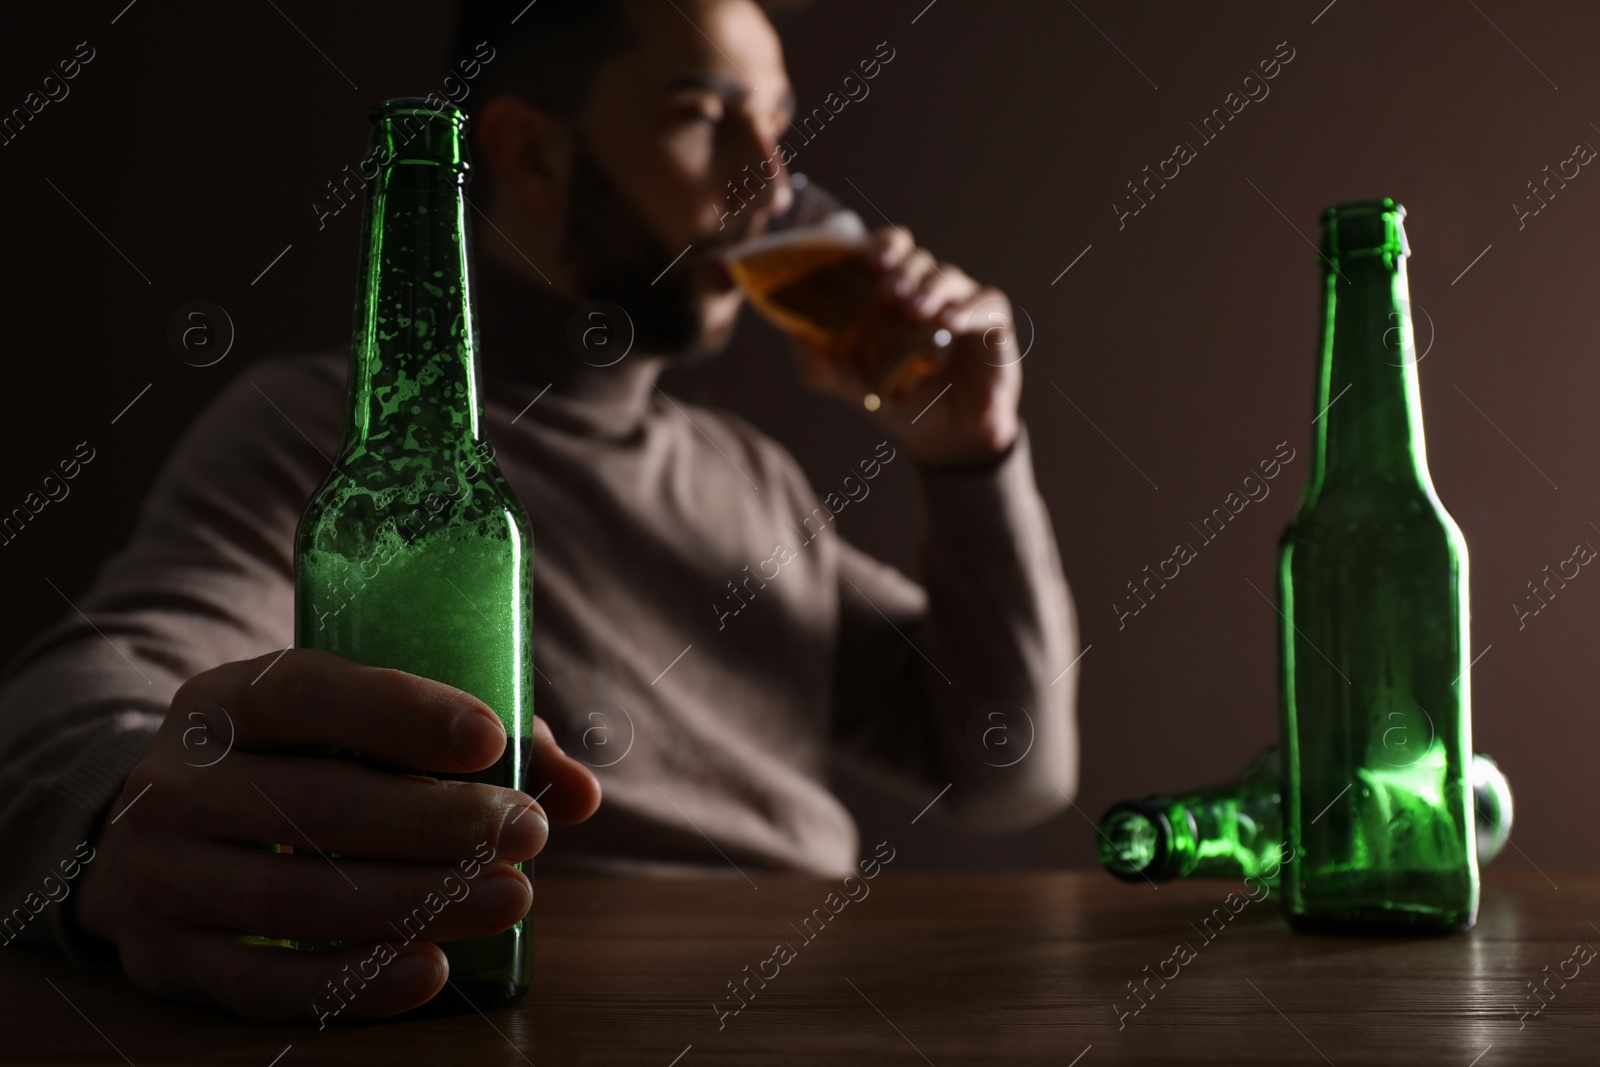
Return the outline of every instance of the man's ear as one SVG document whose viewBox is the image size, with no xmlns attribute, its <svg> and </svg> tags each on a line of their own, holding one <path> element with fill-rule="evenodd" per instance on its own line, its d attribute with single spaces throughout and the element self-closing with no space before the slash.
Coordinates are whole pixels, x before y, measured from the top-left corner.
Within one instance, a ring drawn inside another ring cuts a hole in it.
<svg viewBox="0 0 1600 1067">
<path fill-rule="evenodd" d="M 473 126 L 477 155 L 492 173 L 494 186 L 530 214 L 541 219 L 561 213 L 567 197 L 566 181 L 571 155 L 570 139 L 564 124 L 519 96 L 502 93 L 491 98 L 474 111 Z"/>
</svg>

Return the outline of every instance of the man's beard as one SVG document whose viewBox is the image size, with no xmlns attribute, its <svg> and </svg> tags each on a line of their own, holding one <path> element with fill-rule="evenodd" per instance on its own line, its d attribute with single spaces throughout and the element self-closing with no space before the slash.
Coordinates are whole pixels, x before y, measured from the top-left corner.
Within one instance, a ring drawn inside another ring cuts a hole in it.
<svg viewBox="0 0 1600 1067">
<path fill-rule="evenodd" d="M 707 251 L 732 243 L 728 236 L 696 244 L 686 253 L 668 248 L 580 140 L 574 150 L 571 175 L 571 201 L 561 241 L 561 253 L 583 300 L 607 300 L 624 308 L 632 322 L 637 348 L 689 362 L 715 354 L 704 345 L 703 324 L 694 287 L 695 267 Z"/>
</svg>

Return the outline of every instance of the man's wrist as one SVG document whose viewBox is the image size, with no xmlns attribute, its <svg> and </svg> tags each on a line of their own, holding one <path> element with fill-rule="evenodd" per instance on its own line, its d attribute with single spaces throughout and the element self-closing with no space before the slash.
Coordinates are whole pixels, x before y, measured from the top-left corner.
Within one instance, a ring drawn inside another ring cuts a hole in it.
<svg viewBox="0 0 1600 1067">
<path fill-rule="evenodd" d="M 63 931 L 68 935 L 108 944 L 114 939 L 109 903 L 103 891 L 110 860 L 106 843 L 109 813 L 120 797 L 124 787 L 119 786 L 115 794 L 99 808 L 91 821 L 86 838 L 91 848 L 90 859 L 85 864 L 76 889 L 62 904 Z"/>
<path fill-rule="evenodd" d="M 907 453 L 922 468 L 949 473 L 981 473 L 999 466 L 1013 453 L 1020 435 L 1020 424 L 1013 428 L 1007 438 L 1002 440 L 956 444 L 946 443 L 934 444 L 905 442 Z"/>
<path fill-rule="evenodd" d="M 1018 434 L 1004 453 L 983 463 L 960 466 L 917 464 L 916 468 L 933 539 L 944 550 L 996 561 L 1008 555 L 1018 532 L 1036 523 L 1043 507 L 1034 480 L 1030 443 L 1026 425 L 1020 423 Z"/>
</svg>

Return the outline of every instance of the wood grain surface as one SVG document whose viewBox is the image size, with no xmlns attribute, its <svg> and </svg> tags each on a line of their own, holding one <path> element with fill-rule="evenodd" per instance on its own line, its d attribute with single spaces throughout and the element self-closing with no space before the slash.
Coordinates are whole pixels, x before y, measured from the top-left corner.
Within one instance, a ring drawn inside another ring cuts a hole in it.
<svg viewBox="0 0 1600 1067">
<path fill-rule="evenodd" d="M 1387 1064 L 1489 1067 L 1600 1062 L 1600 971 L 1577 946 L 1600 942 L 1600 873 L 1519 869 L 1488 872 L 1478 926 L 1468 934 L 1437 939 L 1348 939 L 1291 934 L 1275 895 L 1252 901 L 1238 882 L 1124 885 L 1099 872 L 976 875 L 882 874 L 847 904 L 839 882 L 769 875 L 673 880 L 538 878 L 535 987 L 521 1004 L 501 1011 L 357 1026 L 264 1025 L 140 995 L 121 976 L 81 974 L 55 954 L 17 947 L 0 950 L 0 1064 L 101 1064 L 296 1067 L 313 1064 L 598 1065 L 1022 1064 L 1091 1067 L 1107 1064 Z M 746 1006 L 736 1013 L 729 982 L 738 983 Z"/>
</svg>

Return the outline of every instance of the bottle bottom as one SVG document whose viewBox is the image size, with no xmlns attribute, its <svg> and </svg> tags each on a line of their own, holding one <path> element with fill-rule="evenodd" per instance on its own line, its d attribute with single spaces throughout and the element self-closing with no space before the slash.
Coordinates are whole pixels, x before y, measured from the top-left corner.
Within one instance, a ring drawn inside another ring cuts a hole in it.
<svg viewBox="0 0 1600 1067">
<path fill-rule="evenodd" d="M 509 1006 L 522 998 L 531 985 L 533 957 L 533 930 L 531 917 L 504 931 L 488 937 L 439 944 L 446 955 L 450 973 L 447 983 L 432 1000 L 399 1018 L 480 1013 Z"/>
<path fill-rule="evenodd" d="M 1421 936 L 1454 934 L 1469 930 L 1476 922 L 1479 900 L 1478 880 L 1471 868 L 1413 869 L 1345 869 L 1328 867 L 1288 869 L 1283 903 L 1291 927 L 1302 932 L 1378 936 Z"/>
<path fill-rule="evenodd" d="M 1465 932 L 1475 926 L 1477 909 L 1441 909 L 1399 904 L 1368 904 L 1301 913 L 1286 910 L 1290 927 L 1298 932 L 1315 934 L 1382 937 L 1443 936 Z"/>
<path fill-rule="evenodd" d="M 482 1013 L 510 1006 L 521 1000 L 529 988 L 528 984 L 505 980 L 452 978 L 437 995 L 424 1004 L 392 1018 L 394 1022 L 467 1014 Z"/>
</svg>

